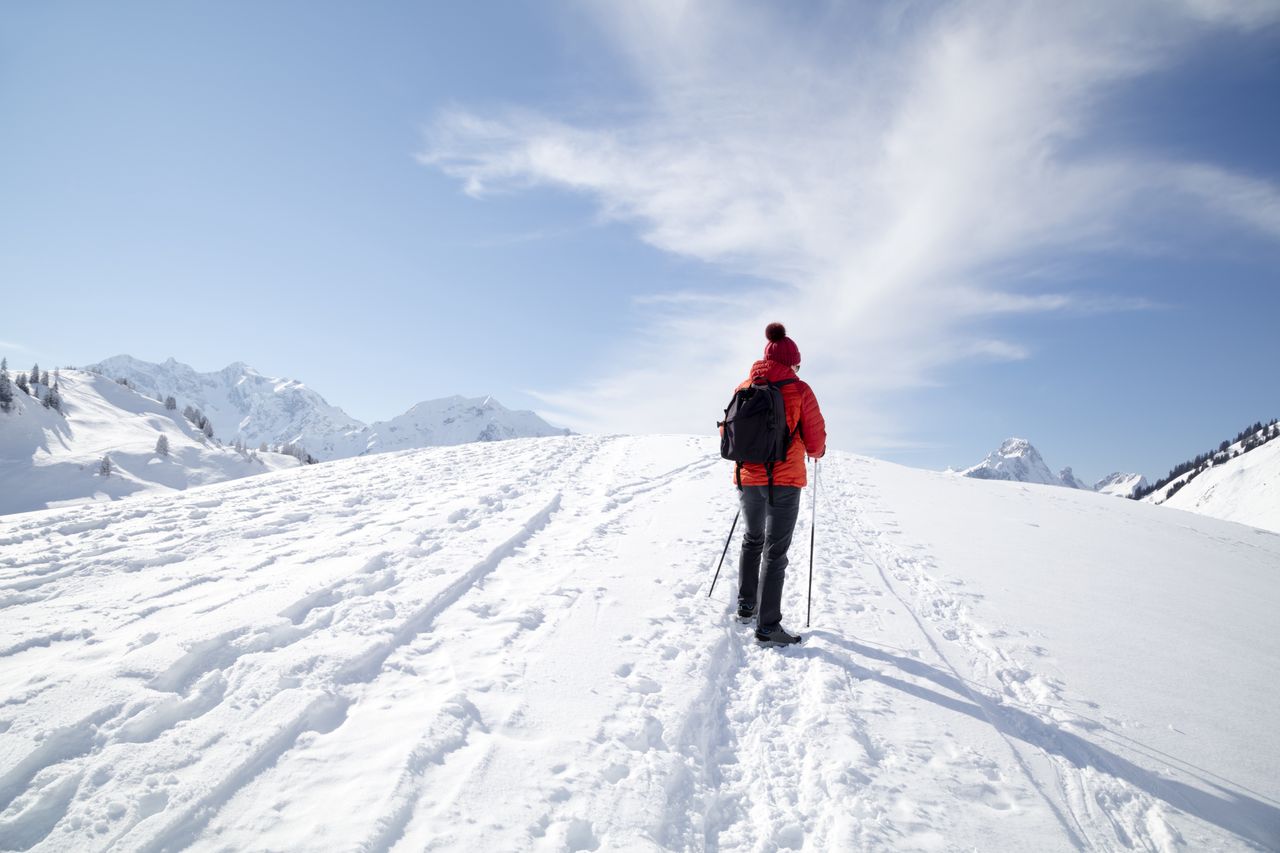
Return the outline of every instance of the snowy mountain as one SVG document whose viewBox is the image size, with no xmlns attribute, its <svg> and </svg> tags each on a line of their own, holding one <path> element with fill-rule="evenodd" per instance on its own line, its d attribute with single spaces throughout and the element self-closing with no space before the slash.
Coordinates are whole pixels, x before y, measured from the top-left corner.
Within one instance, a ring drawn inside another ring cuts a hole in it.
<svg viewBox="0 0 1280 853">
<path fill-rule="evenodd" d="M 388 421 L 375 422 L 369 427 L 368 453 L 434 446 L 445 446 L 477 441 L 493 441 L 529 437 L 565 436 L 569 431 L 553 427 L 531 411 L 510 411 L 491 397 L 473 398 L 453 397 L 419 403 L 410 408 L 406 413 Z"/>
<path fill-rule="evenodd" d="M 1092 488 L 1099 493 L 1128 498 L 1132 498 L 1138 490 L 1146 488 L 1148 483 L 1143 475 L 1134 473 L 1114 472 L 1096 482 Z"/>
<path fill-rule="evenodd" d="M 1091 488 L 1076 477 L 1073 472 L 1071 467 L 1065 467 L 1058 473 L 1058 480 L 1060 484 L 1070 488 L 1088 490 Z"/>
<path fill-rule="evenodd" d="M 90 500 L 112 500 L 138 493 L 175 490 L 293 467 L 299 463 L 293 457 L 274 453 L 240 452 L 210 441 L 179 413 L 103 376 L 69 369 L 60 371 L 61 412 L 47 407 L 17 390 L 12 411 L 0 414 L 0 515 Z M 104 456 L 110 457 L 111 473 L 104 477 L 99 469 Z M 157 443 L 162 435 L 169 444 L 168 454 L 157 453 Z"/>
<path fill-rule="evenodd" d="M 127 355 L 119 355 L 86 367 L 113 379 L 123 378 L 143 393 L 162 398 L 172 395 L 179 403 L 179 409 L 190 405 L 200 410 L 213 423 L 215 436 L 229 442 L 240 436 L 249 446 L 256 447 L 264 441 L 270 444 L 299 443 L 317 458 L 328 459 L 356 455 L 366 450 L 365 424 L 351 417 L 299 381 L 264 376 L 243 363 L 236 362 L 217 372 L 199 373 L 189 366 L 171 358 L 160 364 L 143 361 Z"/>
<path fill-rule="evenodd" d="M 161 397 L 173 395 L 182 406 L 190 404 L 201 410 L 214 423 L 215 435 L 230 440 L 241 435 L 250 447 L 262 442 L 299 444 L 320 460 L 345 458 L 366 453 L 522 437 L 563 436 L 568 431 L 553 427 L 532 412 L 508 410 L 492 398 L 466 399 L 458 396 L 418 403 L 404 414 L 390 420 L 366 424 L 350 416 L 301 383 L 294 380 L 266 377 L 239 361 L 215 373 L 201 373 L 171 358 L 159 365 L 121 355 L 89 367 L 113 378 L 124 378 L 143 392 Z"/>
<path fill-rule="evenodd" d="M 1280 440 L 1271 437 L 1245 452 L 1243 440 L 1229 445 L 1206 463 L 1203 469 L 1197 468 L 1180 475 L 1143 498 L 1145 502 L 1176 508 L 1280 532 Z M 1264 439 L 1268 431 L 1261 431 L 1254 439 Z"/>
<path fill-rule="evenodd" d="M 787 625 L 807 634 L 803 647 L 763 649 L 731 617 L 734 569 L 727 563 L 711 598 L 707 590 L 736 506 L 730 471 L 711 437 L 569 437 L 408 451 L 346 460 L 130 502 L 43 511 L 0 522 L 0 839 L 6 847 L 41 850 L 277 849 L 282 850 L 1236 850 L 1280 848 L 1280 730 L 1274 725 L 1280 653 L 1273 606 L 1280 597 L 1280 537 L 1227 522 L 1121 500 L 1101 511 L 1093 495 L 922 472 L 832 451 L 820 465 L 811 630 L 807 630 L 804 556 L 795 552 L 783 602 Z M 796 542 L 808 539 L 808 498 Z"/>
<path fill-rule="evenodd" d="M 1053 474 L 1035 448 L 1027 440 L 1019 438 L 1009 438 L 982 462 L 960 472 L 963 476 L 976 479 L 1005 480 L 1051 485 L 1063 485 L 1062 480 Z"/>
<path fill-rule="evenodd" d="M 1075 476 L 1071 467 L 1065 467 L 1057 475 L 1053 474 L 1036 449 L 1026 439 L 1010 438 L 981 463 L 960 472 L 963 476 L 979 479 L 1001 480 L 1063 486 L 1079 490 L 1131 497 L 1137 489 L 1146 485 L 1146 479 L 1138 474 L 1113 473 L 1099 481 L 1091 487 Z"/>
</svg>

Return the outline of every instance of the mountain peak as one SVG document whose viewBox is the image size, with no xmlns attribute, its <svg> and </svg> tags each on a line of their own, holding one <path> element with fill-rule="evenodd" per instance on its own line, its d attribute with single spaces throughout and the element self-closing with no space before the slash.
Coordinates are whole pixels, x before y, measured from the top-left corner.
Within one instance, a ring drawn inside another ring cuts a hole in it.
<svg viewBox="0 0 1280 853">
<path fill-rule="evenodd" d="M 1012 437 L 1005 441 L 982 462 L 961 472 L 963 476 L 980 479 L 1006 480 L 1051 485 L 1062 485 L 1063 481 L 1052 473 L 1034 446 L 1027 439 Z"/>
</svg>

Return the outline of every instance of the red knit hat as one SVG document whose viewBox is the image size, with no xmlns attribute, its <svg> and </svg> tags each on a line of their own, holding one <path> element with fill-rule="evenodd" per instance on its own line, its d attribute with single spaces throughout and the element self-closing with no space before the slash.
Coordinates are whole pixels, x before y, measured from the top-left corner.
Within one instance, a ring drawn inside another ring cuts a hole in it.
<svg viewBox="0 0 1280 853">
<path fill-rule="evenodd" d="M 783 324 L 775 322 L 769 324 L 765 330 L 768 341 L 764 351 L 764 358 L 791 367 L 798 366 L 801 362 L 801 356 L 798 347 L 793 340 L 786 335 L 786 330 Z"/>
</svg>

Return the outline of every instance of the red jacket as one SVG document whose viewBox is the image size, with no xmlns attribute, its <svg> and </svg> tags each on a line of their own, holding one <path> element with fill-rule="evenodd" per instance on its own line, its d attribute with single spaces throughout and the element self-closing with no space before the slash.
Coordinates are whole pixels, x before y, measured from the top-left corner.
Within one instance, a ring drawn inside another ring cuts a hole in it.
<svg viewBox="0 0 1280 853">
<path fill-rule="evenodd" d="M 792 368 L 773 361 L 759 360 L 752 366 L 750 377 L 737 387 L 744 388 L 756 382 L 775 382 L 786 379 L 796 380 L 781 387 L 789 430 L 795 430 L 797 423 L 802 424 L 788 451 L 786 460 L 774 465 L 774 485 L 804 487 L 807 483 L 806 453 L 812 457 L 818 458 L 824 455 L 826 447 L 825 422 L 814 394 L 809 385 L 798 378 Z M 743 486 L 763 486 L 769 483 L 765 465 L 757 463 L 747 463 L 742 466 L 741 481 Z"/>
</svg>

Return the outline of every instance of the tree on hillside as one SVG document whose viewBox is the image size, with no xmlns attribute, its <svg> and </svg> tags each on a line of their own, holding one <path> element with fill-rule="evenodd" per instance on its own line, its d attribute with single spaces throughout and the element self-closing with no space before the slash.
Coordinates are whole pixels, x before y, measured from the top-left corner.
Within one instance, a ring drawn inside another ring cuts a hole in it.
<svg viewBox="0 0 1280 853">
<path fill-rule="evenodd" d="M 8 376 L 7 370 L 0 369 L 0 411 L 9 412 L 12 406 L 13 396 L 13 392 L 12 385 Z"/>
<path fill-rule="evenodd" d="M 62 414 L 62 403 L 60 393 L 55 387 L 48 387 L 42 401 L 43 407 L 55 410 Z"/>
<path fill-rule="evenodd" d="M 48 371 L 44 371 L 41 375 L 41 384 L 47 387 L 51 387 L 50 379 Z"/>
<path fill-rule="evenodd" d="M 166 435 L 161 434 L 158 439 L 156 444 L 155 451 L 158 455 L 167 457 L 170 452 L 169 442 Z"/>
<path fill-rule="evenodd" d="M 39 371 L 38 363 L 34 364 L 29 374 L 29 381 L 31 385 L 39 384 L 40 370 Z"/>
<path fill-rule="evenodd" d="M 166 397 L 164 401 L 165 409 L 171 411 L 176 410 L 176 399 L 171 395 Z"/>
<path fill-rule="evenodd" d="M 201 427 L 202 431 L 206 438 L 212 439 L 215 436 L 211 422 L 206 419 L 208 418 L 203 418 L 203 423 Z"/>
<path fill-rule="evenodd" d="M 53 387 L 58 388 L 60 384 L 60 369 L 55 368 L 53 375 L 54 379 Z"/>
<path fill-rule="evenodd" d="M 104 455 L 100 463 L 98 472 L 100 476 L 109 477 L 113 470 L 113 466 L 108 455 Z"/>
<path fill-rule="evenodd" d="M 26 394 L 30 395 L 31 391 L 28 383 L 26 374 L 19 372 L 15 380 L 16 386 Z"/>
</svg>

